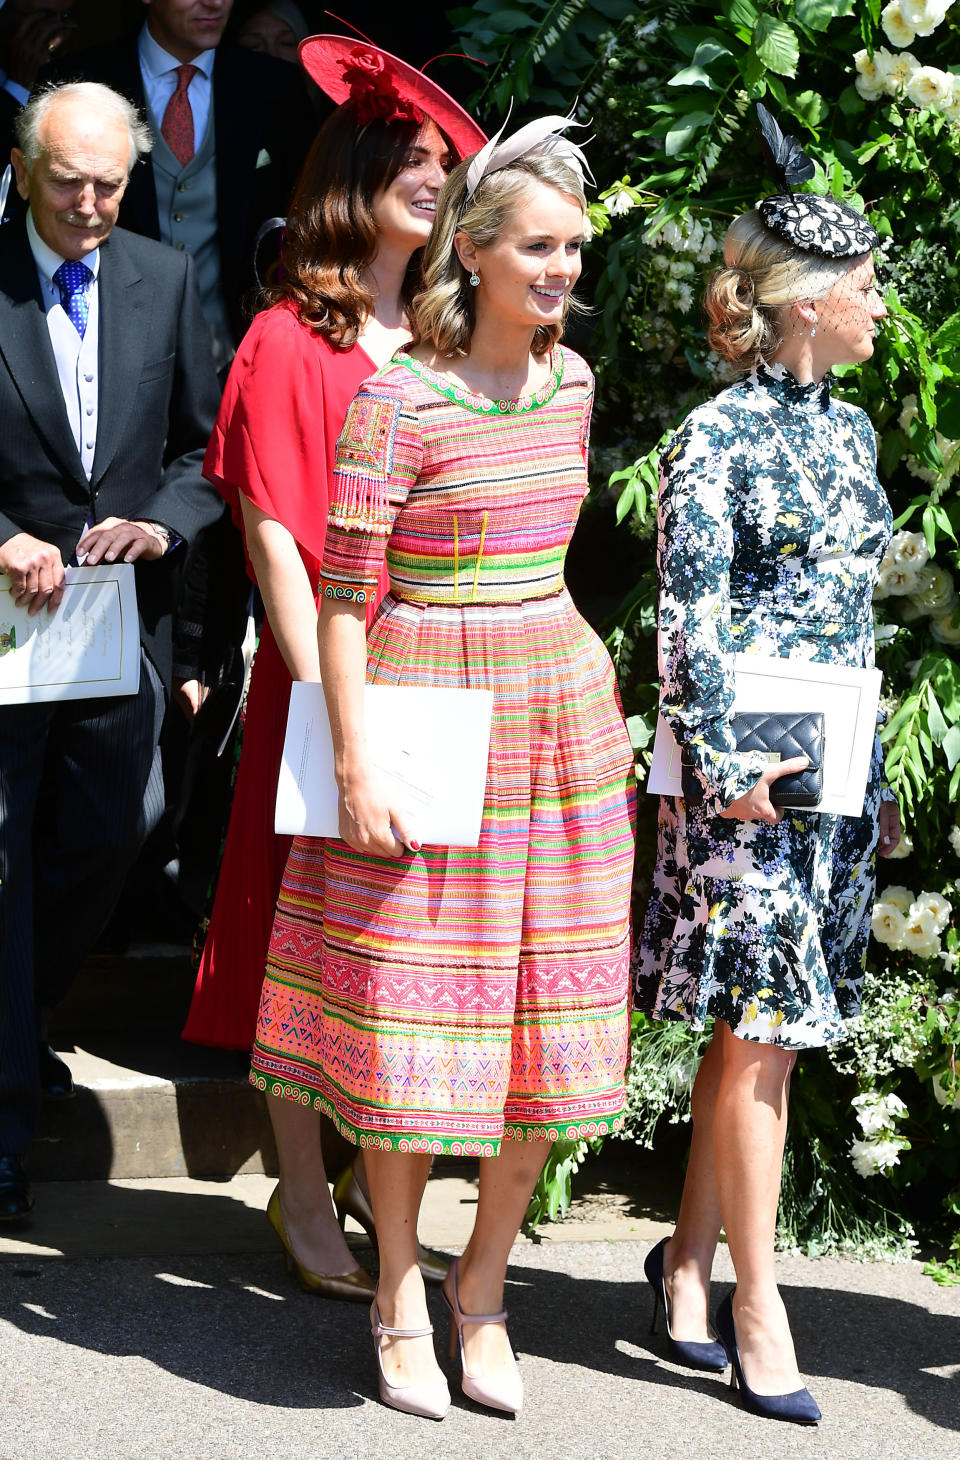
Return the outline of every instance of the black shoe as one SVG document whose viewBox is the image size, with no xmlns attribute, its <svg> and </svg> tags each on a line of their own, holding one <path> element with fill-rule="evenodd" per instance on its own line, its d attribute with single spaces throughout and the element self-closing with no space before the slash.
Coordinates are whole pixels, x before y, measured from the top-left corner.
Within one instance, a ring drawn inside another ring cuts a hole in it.
<svg viewBox="0 0 960 1460">
<path fill-rule="evenodd" d="M 647 1254 L 644 1264 L 645 1275 L 654 1293 L 654 1307 L 650 1333 L 656 1333 L 660 1308 L 664 1310 L 669 1358 L 677 1364 L 702 1372 L 721 1372 L 727 1367 L 728 1357 L 724 1345 L 719 1342 L 697 1342 L 674 1339 L 670 1327 L 670 1314 L 664 1279 L 664 1250 L 669 1238 L 664 1238 Z"/>
<path fill-rule="evenodd" d="M 16 1222 L 26 1216 L 33 1207 L 33 1197 L 23 1167 L 21 1157 L 14 1155 L 0 1155 L 0 1221 Z"/>
<path fill-rule="evenodd" d="M 738 1389 L 742 1406 L 757 1416 L 814 1426 L 822 1417 L 818 1406 L 806 1388 L 781 1395 L 760 1395 L 751 1390 L 745 1381 L 737 1343 L 732 1308 L 733 1289 L 722 1301 L 716 1315 L 716 1329 L 730 1356 L 732 1365 L 731 1386 Z"/>
<path fill-rule="evenodd" d="M 51 1047 L 48 1042 L 44 1041 L 38 1045 L 38 1062 L 39 1080 L 42 1098 L 53 1100 L 64 1100 L 75 1096 L 75 1087 L 69 1066 Z"/>
</svg>

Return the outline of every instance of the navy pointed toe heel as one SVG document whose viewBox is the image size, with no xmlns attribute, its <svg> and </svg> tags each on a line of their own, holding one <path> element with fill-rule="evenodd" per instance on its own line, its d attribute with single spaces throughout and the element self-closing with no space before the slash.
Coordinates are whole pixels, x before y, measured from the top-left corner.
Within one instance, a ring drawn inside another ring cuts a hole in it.
<svg viewBox="0 0 960 1460">
<path fill-rule="evenodd" d="M 816 1425 L 822 1417 L 818 1406 L 806 1388 L 782 1395 L 760 1395 L 751 1390 L 745 1380 L 737 1344 L 732 1308 L 733 1289 L 721 1303 L 717 1311 L 715 1322 L 718 1333 L 728 1352 L 732 1363 L 731 1385 L 738 1388 L 743 1407 L 757 1416 L 808 1425 Z"/>
<path fill-rule="evenodd" d="M 663 1238 L 647 1255 L 644 1262 L 644 1273 L 654 1293 L 654 1307 L 650 1330 L 652 1334 L 656 1332 L 660 1308 L 664 1312 L 668 1352 L 671 1360 L 679 1365 L 695 1370 L 706 1372 L 722 1372 L 728 1364 L 727 1352 L 721 1342 L 694 1342 L 675 1339 L 670 1331 L 670 1315 L 664 1279 L 664 1251 L 669 1238 Z"/>
</svg>

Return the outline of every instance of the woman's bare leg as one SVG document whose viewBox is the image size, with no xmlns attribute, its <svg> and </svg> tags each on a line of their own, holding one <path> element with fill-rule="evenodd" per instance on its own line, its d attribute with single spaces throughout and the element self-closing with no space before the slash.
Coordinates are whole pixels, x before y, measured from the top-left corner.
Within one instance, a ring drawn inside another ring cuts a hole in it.
<svg viewBox="0 0 960 1460">
<path fill-rule="evenodd" d="M 331 1276 L 349 1273 L 358 1266 L 341 1232 L 333 1206 L 325 1170 L 321 1141 L 322 1117 L 320 1111 L 271 1094 L 266 1101 L 278 1151 L 280 1170 L 280 1205 L 291 1247 L 302 1266 L 315 1273 Z"/>
<path fill-rule="evenodd" d="M 694 1342 L 709 1342 L 712 1336 L 709 1320 L 710 1279 L 714 1256 L 721 1229 L 721 1215 L 714 1165 L 714 1116 L 722 1069 L 722 1053 L 719 1037 L 715 1034 L 704 1055 L 694 1086 L 691 1104 L 693 1127 L 690 1155 L 676 1228 L 664 1254 L 664 1277 L 668 1300 L 671 1332 L 674 1338 Z"/>
<path fill-rule="evenodd" d="M 376 1300 L 382 1322 L 389 1327 L 420 1328 L 430 1324 L 424 1285 L 417 1261 L 417 1226 L 420 1207 L 431 1163 L 430 1155 L 365 1150 L 366 1174 L 379 1243 L 380 1271 Z M 431 1337 L 410 1339 L 382 1338 L 381 1360 L 387 1381 L 397 1387 L 441 1378 Z"/>
<path fill-rule="evenodd" d="M 458 1288 L 463 1313 L 488 1314 L 502 1310 L 505 1278 L 509 1257 L 550 1147 L 546 1141 L 503 1140 L 499 1156 L 480 1160 L 479 1197 L 473 1233 L 458 1263 Z M 464 1354 L 467 1369 L 475 1378 L 512 1368 L 514 1360 L 504 1325 L 467 1325 L 463 1329 Z M 444 1285 L 448 1292 L 452 1289 L 449 1277 Z"/>
<path fill-rule="evenodd" d="M 778 1290 L 775 1271 L 775 1237 L 787 1119 L 789 1081 L 796 1054 L 780 1047 L 737 1039 L 725 1024 L 717 1023 L 723 1060 L 714 1118 L 714 1158 L 720 1209 L 738 1281 L 733 1306 L 739 1350 L 747 1382 L 758 1394 L 789 1394 L 802 1386 L 786 1312 Z"/>
</svg>

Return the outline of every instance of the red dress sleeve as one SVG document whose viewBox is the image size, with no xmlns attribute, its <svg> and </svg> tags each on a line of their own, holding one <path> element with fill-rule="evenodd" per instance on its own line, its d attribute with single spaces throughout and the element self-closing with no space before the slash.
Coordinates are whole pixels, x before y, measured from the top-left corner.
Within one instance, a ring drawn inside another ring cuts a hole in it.
<svg viewBox="0 0 960 1460">
<path fill-rule="evenodd" d="M 337 352 L 317 333 L 301 323 L 293 307 L 281 304 L 258 315 L 244 338 L 233 363 L 204 464 L 204 475 L 219 488 L 241 530 L 240 493 L 290 531 L 298 544 L 314 585 L 323 556 L 335 442 L 350 402 L 359 385 L 375 368 L 360 348 Z"/>
</svg>

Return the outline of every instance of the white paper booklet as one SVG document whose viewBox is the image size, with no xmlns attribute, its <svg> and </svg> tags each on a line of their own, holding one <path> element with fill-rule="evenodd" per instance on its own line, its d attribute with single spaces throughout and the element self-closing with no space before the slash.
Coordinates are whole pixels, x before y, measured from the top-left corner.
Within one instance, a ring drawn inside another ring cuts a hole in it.
<svg viewBox="0 0 960 1460">
<path fill-rule="evenodd" d="M 424 845 L 476 847 L 479 837 L 485 793 L 493 701 L 492 691 L 408 686 L 368 685 L 364 691 L 367 739 L 373 763 L 398 811 L 404 811 L 412 835 Z M 276 806 L 275 832 L 333 838 L 339 836 L 338 801 L 331 733 L 321 684 L 293 682 Z"/>
<path fill-rule="evenodd" d="M 862 814 L 876 730 L 876 719 L 882 678 L 880 670 L 811 663 L 781 658 L 737 654 L 735 658 L 736 689 L 734 707 L 736 711 L 824 712 L 824 795 L 816 810 L 829 814 L 858 816 Z M 681 755 L 669 727 L 659 717 L 647 790 L 655 794 L 681 796 Z"/>
<path fill-rule="evenodd" d="M 0 704 L 9 705 L 136 694 L 139 686 L 140 644 L 134 565 L 121 563 L 67 568 L 62 604 L 51 614 L 44 608 L 31 617 L 25 608 L 18 608 L 9 592 L 10 580 L 0 575 Z"/>
</svg>

